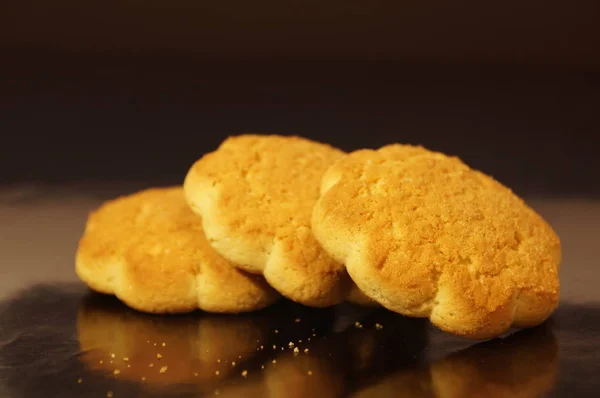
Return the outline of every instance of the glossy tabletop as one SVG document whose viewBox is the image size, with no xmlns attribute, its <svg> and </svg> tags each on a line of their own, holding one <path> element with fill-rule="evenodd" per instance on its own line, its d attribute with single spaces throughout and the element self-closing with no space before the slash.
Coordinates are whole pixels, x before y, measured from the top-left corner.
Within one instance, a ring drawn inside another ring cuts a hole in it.
<svg viewBox="0 0 600 398">
<path fill-rule="evenodd" d="M 110 297 L 91 293 L 74 275 L 73 255 L 88 212 L 111 196 L 134 191 L 139 186 L 115 185 L 107 186 L 12 186 L 0 190 L 0 397 L 193 397 L 206 396 L 253 397 L 588 397 L 600 394 L 600 296 L 596 249 L 600 232 L 600 201 L 578 199 L 528 198 L 528 202 L 550 222 L 561 237 L 564 255 L 561 270 L 561 305 L 549 321 L 533 330 L 514 330 L 500 338 L 483 342 L 463 339 L 439 331 L 421 319 L 411 319 L 380 309 L 367 309 L 345 304 L 326 309 L 309 309 L 284 300 L 267 310 L 239 316 L 218 316 L 198 312 L 182 316 L 160 316 L 137 313 Z"/>
</svg>

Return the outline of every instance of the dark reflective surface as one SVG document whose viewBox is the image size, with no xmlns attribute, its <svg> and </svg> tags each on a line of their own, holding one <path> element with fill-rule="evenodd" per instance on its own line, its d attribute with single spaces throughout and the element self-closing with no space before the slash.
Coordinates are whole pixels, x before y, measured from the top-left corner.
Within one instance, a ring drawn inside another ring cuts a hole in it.
<svg viewBox="0 0 600 398">
<path fill-rule="evenodd" d="M 225 396 L 230 397 L 480 397 L 594 396 L 600 385 L 596 375 L 600 368 L 598 350 L 600 311 L 597 307 L 563 304 L 550 321 L 538 328 L 516 332 L 502 338 L 478 343 L 450 336 L 434 329 L 423 320 L 406 318 L 384 311 L 344 305 L 328 309 L 309 309 L 285 301 L 265 311 L 241 316 L 218 316 L 199 313 L 182 316 L 153 316 L 132 311 L 113 298 L 91 293 L 79 284 L 31 287 L 0 306 L 0 389 L 3 397 L 105 397 L 111 393 L 115 397 Z"/>
</svg>

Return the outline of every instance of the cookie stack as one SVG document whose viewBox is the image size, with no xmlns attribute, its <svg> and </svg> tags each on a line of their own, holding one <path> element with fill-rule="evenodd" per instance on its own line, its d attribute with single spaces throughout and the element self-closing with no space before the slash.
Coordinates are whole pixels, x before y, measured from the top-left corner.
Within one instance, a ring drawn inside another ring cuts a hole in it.
<svg viewBox="0 0 600 398">
<path fill-rule="evenodd" d="M 243 135 L 226 139 L 217 150 L 202 157 L 189 170 L 183 186 L 148 190 L 107 202 L 90 215 L 76 255 L 76 272 L 93 290 L 114 295 L 139 311 L 159 313 L 189 312 L 198 309 L 209 312 L 234 313 L 258 310 L 275 302 L 281 296 L 311 307 L 329 307 L 346 300 L 365 305 L 379 305 L 403 315 L 428 318 L 444 331 L 471 338 L 491 338 L 513 327 L 532 327 L 547 319 L 559 303 L 560 240 L 547 223 L 510 190 L 488 176 L 467 166 L 459 159 L 419 147 L 395 144 L 375 150 L 361 150 L 346 154 L 331 146 L 298 137 L 270 135 Z"/>
</svg>

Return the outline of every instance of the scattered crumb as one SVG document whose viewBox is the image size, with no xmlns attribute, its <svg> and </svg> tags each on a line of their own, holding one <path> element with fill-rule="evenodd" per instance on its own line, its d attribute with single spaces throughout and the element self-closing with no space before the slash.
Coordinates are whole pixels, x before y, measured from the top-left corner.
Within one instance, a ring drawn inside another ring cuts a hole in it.
<svg viewBox="0 0 600 398">
<path fill-rule="evenodd" d="M 118 375 L 122 372 L 118 369 L 115 369 L 113 373 L 116 375 Z"/>
<path fill-rule="evenodd" d="M 264 348 L 264 347 L 262 344 L 260 347 L 260 350 L 263 350 Z"/>
<path fill-rule="evenodd" d="M 274 332 L 276 334 L 280 333 L 279 332 L 278 329 L 275 329 Z"/>
<path fill-rule="evenodd" d="M 112 354 L 111 352 L 110 357 L 114 359 L 116 356 L 113 352 Z"/>
<path fill-rule="evenodd" d="M 143 375 L 141 378 L 142 381 L 145 381 L 146 379 L 145 375 L 144 377 Z"/>
<path fill-rule="evenodd" d="M 162 347 L 165 347 L 166 345 L 166 343 L 164 342 L 162 342 Z"/>
<path fill-rule="evenodd" d="M 309 351 L 308 347 L 307 349 L 306 347 L 304 350 L 304 353 L 308 353 Z"/>
<path fill-rule="evenodd" d="M 112 391 L 107 391 L 106 395 L 108 398 L 112 398 L 114 395 Z"/>
<path fill-rule="evenodd" d="M 289 342 L 288 346 L 291 348 L 292 348 L 296 345 L 292 342 Z"/>
<path fill-rule="evenodd" d="M 81 378 L 78 378 L 77 383 L 79 384 L 83 383 L 83 378 L 79 377 Z"/>
<path fill-rule="evenodd" d="M 272 362 L 274 364 L 278 363 L 277 362 L 276 359 L 273 359 Z"/>
<path fill-rule="evenodd" d="M 360 322 L 356 321 L 355 323 L 355 327 L 360 329 L 361 327 L 362 329 L 362 324 Z"/>
<path fill-rule="evenodd" d="M 157 343 L 152 344 L 155 346 L 157 346 Z"/>
<path fill-rule="evenodd" d="M 295 321 L 295 323 L 297 323 L 301 322 L 301 319 L 300 318 L 296 318 Z"/>
<path fill-rule="evenodd" d="M 129 361 L 129 357 L 124 357 L 123 360 L 124 361 L 126 362 Z"/>
<path fill-rule="evenodd" d="M 103 364 L 103 360 L 100 360 L 99 363 L 102 364 Z"/>
<path fill-rule="evenodd" d="M 195 372 L 192 374 L 196 377 L 199 375 L 197 374 L 199 373 Z"/>
<path fill-rule="evenodd" d="M 302 343 L 302 342 L 301 338 L 299 341 L 298 339 L 298 343 Z"/>
<path fill-rule="evenodd" d="M 220 393 L 221 392 L 217 389 L 215 390 L 214 391 L 214 395 L 219 395 Z"/>
<path fill-rule="evenodd" d="M 167 366 L 164 366 L 160 368 L 159 373 L 163 374 L 164 373 L 166 372 L 168 368 Z"/>
<path fill-rule="evenodd" d="M 314 332 L 315 330 L 315 328 L 310 329 Z"/>
<path fill-rule="evenodd" d="M 272 346 L 273 350 L 276 350 L 276 345 L 274 345 Z"/>
<path fill-rule="evenodd" d="M 114 363 L 113 360 L 110 360 L 109 363 L 112 364 Z"/>
<path fill-rule="evenodd" d="M 148 341 L 147 339 L 147 343 L 150 343 L 149 339 Z"/>
<path fill-rule="evenodd" d="M 314 373 L 310 370 L 306 373 L 308 373 L 308 375 L 312 375 Z"/>
<path fill-rule="evenodd" d="M 295 356 L 296 355 L 299 353 L 299 348 L 297 347 L 295 347 L 293 351 Z"/>
<path fill-rule="evenodd" d="M 314 337 L 316 337 L 316 334 L 314 333 L 311 335 Z"/>
<path fill-rule="evenodd" d="M 235 367 L 236 365 L 235 361 L 232 361 L 231 365 L 233 366 L 231 367 Z"/>
<path fill-rule="evenodd" d="M 307 339 L 307 341 L 309 341 L 310 343 L 311 340 L 309 336 Z"/>
<path fill-rule="evenodd" d="M 377 324 L 376 322 L 375 327 L 377 330 L 383 329 L 383 325 L 382 325 L 378 323 Z"/>
<path fill-rule="evenodd" d="M 263 365 L 261 365 L 261 369 L 264 369 L 266 367 Z"/>
<path fill-rule="evenodd" d="M 217 369 L 215 372 L 215 375 L 219 375 L 220 373 L 219 369 L 218 371 Z"/>
<path fill-rule="evenodd" d="M 161 359 L 163 357 L 162 354 L 158 353 L 156 355 L 157 359 Z"/>
<path fill-rule="evenodd" d="M 240 355 L 237 357 L 240 359 L 242 359 L 242 356 Z"/>
<path fill-rule="evenodd" d="M 247 370 L 243 370 L 241 373 L 241 374 L 243 377 L 247 377 L 248 373 L 248 372 Z"/>
<path fill-rule="evenodd" d="M 127 368 L 131 368 L 131 365 L 129 364 L 127 364 Z"/>
<path fill-rule="evenodd" d="M 284 347 L 281 347 L 281 351 L 284 351 Z"/>
<path fill-rule="evenodd" d="M 154 367 L 154 365 L 155 364 L 151 363 L 147 366 L 152 367 Z"/>
</svg>

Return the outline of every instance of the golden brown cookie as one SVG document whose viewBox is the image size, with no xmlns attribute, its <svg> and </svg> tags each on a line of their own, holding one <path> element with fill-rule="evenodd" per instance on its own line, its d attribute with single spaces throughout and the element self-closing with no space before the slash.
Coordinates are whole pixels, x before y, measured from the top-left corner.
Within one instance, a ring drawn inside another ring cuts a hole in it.
<svg viewBox="0 0 600 398">
<path fill-rule="evenodd" d="M 217 150 L 204 156 L 193 165 L 186 178 L 184 185 L 187 200 L 194 211 L 202 216 L 204 229 L 211 244 L 217 252 L 241 269 L 264 276 L 271 286 L 289 299 L 310 306 L 321 307 L 333 305 L 343 300 L 351 283 L 343 266 L 334 260 L 319 246 L 312 233 L 310 223 L 313 206 L 318 198 L 322 175 L 333 162 L 344 155 L 341 151 L 330 146 L 297 137 L 244 135 L 229 138 L 223 142 Z"/>
<path fill-rule="evenodd" d="M 315 236 L 327 252 L 340 262 L 345 264 L 352 279 L 365 294 L 389 309 L 408 316 L 427 317 L 442 330 L 470 338 L 489 338 L 505 332 L 509 327 L 531 327 L 543 322 L 556 308 L 559 298 L 559 282 L 558 273 L 561 255 L 560 241 L 550 226 L 509 189 L 487 176 L 470 168 L 458 159 L 413 147 L 394 145 L 376 151 L 362 150 L 351 154 L 332 166 L 322 179 L 322 195 L 314 209 L 312 225 Z"/>
<path fill-rule="evenodd" d="M 188 312 L 198 309 L 210 312 L 237 313 L 256 310 L 267 306 L 277 300 L 278 296 L 262 278 L 239 271 L 216 253 L 207 242 L 203 232 L 200 218 L 191 211 L 185 202 L 182 187 L 150 189 L 106 203 L 90 215 L 76 254 L 76 271 L 81 280 L 98 292 L 113 294 L 129 306 L 143 312 L 162 313 Z"/>
</svg>

